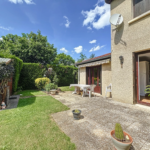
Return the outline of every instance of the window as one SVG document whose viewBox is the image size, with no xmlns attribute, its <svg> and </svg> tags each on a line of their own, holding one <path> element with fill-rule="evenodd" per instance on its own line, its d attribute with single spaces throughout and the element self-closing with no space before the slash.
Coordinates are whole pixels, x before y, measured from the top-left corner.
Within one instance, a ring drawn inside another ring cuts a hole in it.
<svg viewBox="0 0 150 150">
<path fill-rule="evenodd" d="M 133 0 L 133 4 L 134 18 L 139 16 L 144 13 L 150 10 L 150 0 Z"/>
</svg>

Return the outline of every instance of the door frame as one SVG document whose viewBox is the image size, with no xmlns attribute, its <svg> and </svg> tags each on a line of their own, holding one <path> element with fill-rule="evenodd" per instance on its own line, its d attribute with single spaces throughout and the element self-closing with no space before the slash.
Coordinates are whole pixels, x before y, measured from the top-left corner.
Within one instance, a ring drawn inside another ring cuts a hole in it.
<svg viewBox="0 0 150 150">
<path fill-rule="evenodd" d="M 102 94 L 102 65 L 100 65 L 96 66 L 86 67 L 86 84 L 90 85 L 89 84 L 89 83 L 94 84 L 94 73 L 93 69 L 96 67 L 100 69 L 99 70 L 98 72 L 97 71 L 97 75 L 98 77 L 98 73 L 100 71 L 100 79 L 101 83 L 100 88 L 100 94 Z M 92 68 L 92 82 L 91 79 L 91 75 L 90 71 Z M 97 84 L 99 84 L 99 80 L 98 82 L 99 76 L 97 79 Z M 99 93 L 99 92 L 98 91 L 98 93 Z"/>
<path fill-rule="evenodd" d="M 145 106 L 150 106 L 150 103 L 145 102 L 141 102 L 139 98 L 140 96 L 140 95 L 139 91 L 140 93 L 139 88 L 140 88 L 139 81 L 139 55 L 142 54 L 150 53 L 150 50 L 145 51 L 136 53 L 135 54 L 135 68 L 136 72 L 135 77 L 136 82 L 135 80 L 136 84 L 136 89 L 135 87 L 136 93 L 136 101 L 138 104 L 147 105 Z"/>
</svg>

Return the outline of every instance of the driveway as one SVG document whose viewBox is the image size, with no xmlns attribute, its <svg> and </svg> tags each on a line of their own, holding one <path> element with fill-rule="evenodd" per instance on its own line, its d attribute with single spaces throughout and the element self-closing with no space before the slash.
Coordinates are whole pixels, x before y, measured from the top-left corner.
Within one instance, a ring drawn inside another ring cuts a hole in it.
<svg viewBox="0 0 150 150">
<path fill-rule="evenodd" d="M 106 99 L 102 97 L 94 97 L 90 98 L 86 97 L 82 97 L 78 95 L 72 95 L 72 92 L 65 92 L 58 95 L 53 96 L 62 103 L 70 108 L 70 110 L 62 112 L 57 113 L 52 115 L 53 118 L 62 131 L 71 138 L 71 141 L 76 144 L 77 150 L 114 150 L 113 146 L 111 142 L 110 132 L 114 129 L 116 123 L 121 123 L 123 130 L 128 133 L 133 137 L 133 147 L 130 149 L 137 150 L 150 150 L 150 107 L 139 105 L 134 105 L 126 104 L 114 101 L 110 99 Z M 82 116 L 80 120 L 73 120 L 72 109 L 80 109 L 82 112 Z"/>
</svg>

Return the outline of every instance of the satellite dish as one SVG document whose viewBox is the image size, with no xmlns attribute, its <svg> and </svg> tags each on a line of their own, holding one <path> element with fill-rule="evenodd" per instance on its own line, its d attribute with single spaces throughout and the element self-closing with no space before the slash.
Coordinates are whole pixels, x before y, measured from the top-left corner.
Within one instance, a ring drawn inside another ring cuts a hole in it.
<svg viewBox="0 0 150 150">
<path fill-rule="evenodd" d="M 123 22 L 123 18 L 121 14 L 115 14 L 113 15 L 112 15 L 110 19 L 110 23 L 115 26 L 116 26 L 117 29 Z"/>
</svg>

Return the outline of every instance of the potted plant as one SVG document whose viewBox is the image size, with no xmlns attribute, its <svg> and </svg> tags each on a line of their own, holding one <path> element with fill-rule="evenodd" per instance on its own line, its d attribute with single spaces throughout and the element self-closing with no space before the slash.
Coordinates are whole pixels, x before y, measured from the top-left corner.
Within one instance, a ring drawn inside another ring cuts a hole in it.
<svg viewBox="0 0 150 150">
<path fill-rule="evenodd" d="M 81 110 L 75 109 L 77 110 L 73 110 L 72 112 L 75 120 L 79 120 L 80 118 Z"/>
<path fill-rule="evenodd" d="M 49 92 L 50 91 L 52 95 L 55 95 L 57 91 L 58 86 L 53 83 L 50 83 L 46 85 L 45 88 L 48 94 Z"/>
<path fill-rule="evenodd" d="M 129 150 L 132 144 L 133 140 L 131 136 L 127 133 L 123 131 L 121 125 L 118 123 L 116 123 L 115 128 L 116 129 L 111 131 L 111 136 L 112 142 L 116 150 Z"/>
<path fill-rule="evenodd" d="M 145 91 L 146 95 L 145 93 L 145 97 L 149 97 L 147 98 L 150 99 L 150 85 L 147 85 Z"/>
</svg>

